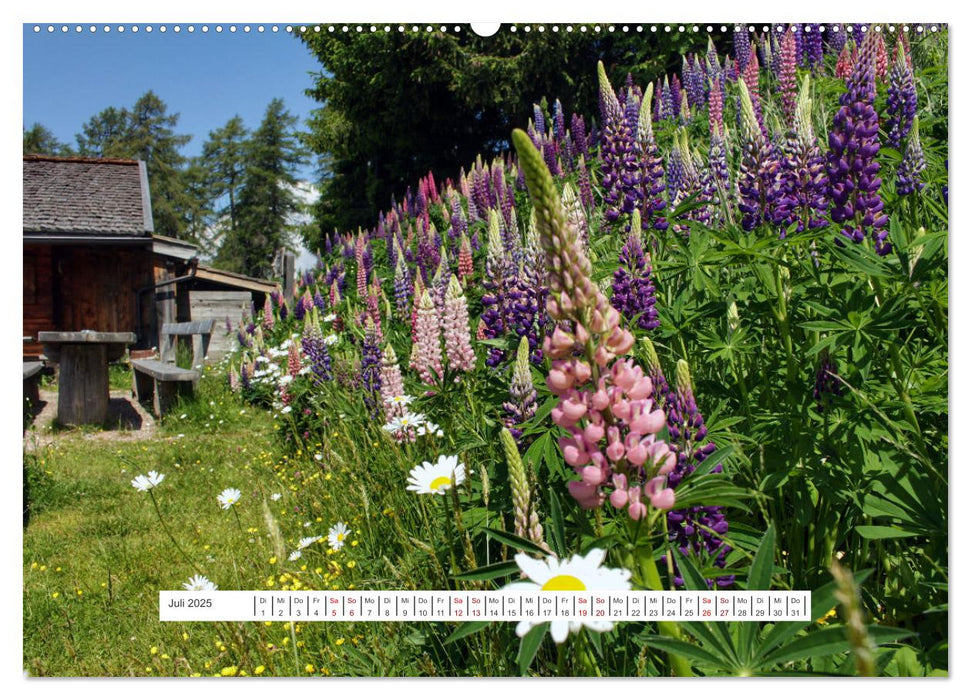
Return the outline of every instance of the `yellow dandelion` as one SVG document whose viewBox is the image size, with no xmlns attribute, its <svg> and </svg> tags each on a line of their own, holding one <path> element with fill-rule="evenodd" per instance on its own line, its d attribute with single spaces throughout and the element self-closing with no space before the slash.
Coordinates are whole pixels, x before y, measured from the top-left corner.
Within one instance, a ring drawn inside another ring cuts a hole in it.
<svg viewBox="0 0 971 700">
<path fill-rule="evenodd" d="M 265 666 L 261 665 L 258 665 L 254 670 L 254 675 L 261 675 L 263 674 L 265 670 Z"/>
</svg>

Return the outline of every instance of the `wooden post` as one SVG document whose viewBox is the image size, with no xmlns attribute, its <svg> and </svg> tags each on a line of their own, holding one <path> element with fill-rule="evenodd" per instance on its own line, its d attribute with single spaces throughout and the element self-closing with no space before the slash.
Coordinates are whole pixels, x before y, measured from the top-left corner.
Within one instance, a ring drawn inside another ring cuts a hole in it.
<svg viewBox="0 0 971 700">
<path fill-rule="evenodd" d="M 109 396 L 107 344 L 64 344 L 60 351 L 58 406 L 58 421 L 65 425 L 101 424 L 106 420 Z"/>
<path fill-rule="evenodd" d="M 295 255 L 290 252 L 284 252 L 283 259 L 284 295 L 289 307 L 292 304 L 295 288 Z"/>
</svg>

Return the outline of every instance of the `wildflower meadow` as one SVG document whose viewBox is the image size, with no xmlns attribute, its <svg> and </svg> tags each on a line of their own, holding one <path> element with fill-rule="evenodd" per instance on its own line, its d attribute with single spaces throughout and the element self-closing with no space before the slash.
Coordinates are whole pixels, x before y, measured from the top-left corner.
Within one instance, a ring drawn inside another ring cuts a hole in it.
<svg viewBox="0 0 971 700">
<path fill-rule="evenodd" d="M 137 444 L 35 450 L 27 456 L 38 512 L 25 531 L 25 668 L 36 675 L 667 676 L 823 675 L 928 676 L 948 674 L 948 33 L 920 36 L 859 25 L 821 33 L 818 25 L 772 25 L 769 32 L 737 32 L 727 53 L 710 40 L 666 75 L 621 74 L 593 58 L 600 111 L 567 114 L 564 95 L 534 95 L 534 110 L 492 154 L 425 176 L 397 195 L 368 229 L 325 232 L 315 267 L 299 273 L 292 296 L 279 289 L 230 328 L 236 349 L 206 372 L 196 396 L 172 409 L 147 453 Z M 509 622 L 159 623 L 156 608 L 159 590 L 812 590 L 812 622 Z M 75 492 L 103 492 L 123 509 L 92 524 L 68 518 Z M 80 524 L 79 558 L 54 546 L 60 531 Z M 97 548 L 98 532 L 130 531 L 125 550 Z M 91 462 L 112 465 L 108 482 L 94 477 Z M 56 476 L 71 469 L 71 487 Z"/>
</svg>

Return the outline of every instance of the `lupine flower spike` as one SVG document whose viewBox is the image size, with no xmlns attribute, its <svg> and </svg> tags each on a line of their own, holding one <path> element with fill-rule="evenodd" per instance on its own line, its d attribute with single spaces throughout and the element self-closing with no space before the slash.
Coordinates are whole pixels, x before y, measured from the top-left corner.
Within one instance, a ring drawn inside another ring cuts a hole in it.
<svg viewBox="0 0 971 700">
<path fill-rule="evenodd" d="M 609 491 L 612 506 L 626 509 L 630 517 L 637 520 L 647 515 L 646 499 L 655 508 L 670 509 L 675 503 L 674 491 L 664 484 L 676 461 L 674 453 L 655 435 L 664 425 L 664 412 L 653 408 L 651 379 L 632 360 L 620 358 L 630 351 L 634 337 L 620 326 L 620 316 L 591 278 L 591 264 L 577 244 L 578 232 L 569 222 L 548 169 L 525 133 L 516 129 L 513 138 L 536 214 L 536 226 L 548 261 L 550 296 L 546 310 L 558 325 L 543 345 L 553 364 L 546 382 L 559 401 L 551 413 L 552 420 L 570 434 L 559 441 L 564 458 L 581 478 L 568 484 L 569 491 L 583 508 L 597 508 L 605 502 Z"/>
</svg>

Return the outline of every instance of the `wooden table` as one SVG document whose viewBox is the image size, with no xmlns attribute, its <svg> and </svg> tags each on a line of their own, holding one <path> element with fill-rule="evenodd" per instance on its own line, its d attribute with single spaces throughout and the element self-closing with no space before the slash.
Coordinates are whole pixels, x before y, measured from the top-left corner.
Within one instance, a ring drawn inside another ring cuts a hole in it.
<svg viewBox="0 0 971 700">
<path fill-rule="evenodd" d="M 109 397 L 108 364 L 123 357 L 127 346 L 136 342 L 136 335 L 132 333 L 110 333 L 86 330 L 78 332 L 40 332 L 37 339 L 44 345 L 44 352 L 49 360 L 59 364 L 57 419 L 64 425 L 102 424 L 106 419 Z"/>
</svg>

